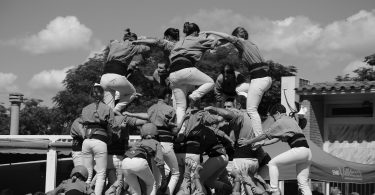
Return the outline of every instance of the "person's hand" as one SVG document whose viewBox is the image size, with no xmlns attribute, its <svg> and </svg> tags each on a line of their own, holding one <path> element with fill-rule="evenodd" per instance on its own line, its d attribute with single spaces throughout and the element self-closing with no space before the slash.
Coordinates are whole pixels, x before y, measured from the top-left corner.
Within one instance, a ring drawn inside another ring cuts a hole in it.
<svg viewBox="0 0 375 195">
<path fill-rule="evenodd" d="M 122 115 L 127 116 L 131 116 L 131 113 L 127 111 L 124 111 L 122 114 Z"/>
<path fill-rule="evenodd" d="M 205 107 L 204 110 L 209 112 L 214 110 L 214 107 L 212 106 L 207 106 L 209 107 Z"/>
<path fill-rule="evenodd" d="M 239 147 L 243 147 L 252 143 L 251 140 L 246 139 L 244 138 L 240 138 L 238 141 Z"/>
<path fill-rule="evenodd" d="M 233 178 L 239 178 L 241 176 L 240 172 L 237 168 L 233 168 L 230 173 L 230 176 Z"/>
<path fill-rule="evenodd" d="M 175 140 L 177 142 L 182 142 L 183 141 L 185 137 L 184 133 L 178 133 Z"/>
<path fill-rule="evenodd" d="M 253 151 L 254 150 L 255 150 L 264 145 L 264 140 L 257 142 L 252 144 Z"/>
</svg>

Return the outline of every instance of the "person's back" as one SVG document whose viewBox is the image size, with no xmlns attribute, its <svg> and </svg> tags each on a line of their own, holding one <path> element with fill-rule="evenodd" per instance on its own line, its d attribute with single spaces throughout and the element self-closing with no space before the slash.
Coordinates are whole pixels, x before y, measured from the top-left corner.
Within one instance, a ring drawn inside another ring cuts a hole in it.
<svg viewBox="0 0 375 195">
<path fill-rule="evenodd" d="M 74 167 L 70 175 L 70 178 L 61 182 L 59 186 L 58 186 L 53 190 L 46 193 L 48 195 L 56 195 L 62 193 L 66 195 L 93 195 L 95 194 L 93 190 L 89 187 L 91 186 L 85 182 L 88 176 L 88 171 L 84 166 L 80 165 L 79 165 L 75 167 Z"/>
</svg>

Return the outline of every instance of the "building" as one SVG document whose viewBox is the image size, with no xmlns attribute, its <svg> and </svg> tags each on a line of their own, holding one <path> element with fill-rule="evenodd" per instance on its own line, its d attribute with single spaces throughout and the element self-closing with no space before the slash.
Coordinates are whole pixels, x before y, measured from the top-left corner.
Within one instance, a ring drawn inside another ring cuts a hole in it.
<svg viewBox="0 0 375 195">
<path fill-rule="evenodd" d="M 307 137 L 319 146 L 326 152 L 345 160 L 365 164 L 375 164 L 375 117 L 374 113 L 375 89 L 375 81 L 363 81 L 333 82 L 317 83 L 311 84 L 307 81 L 296 77 L 282 77 L 282 103 L 287 106 L 289 110 L 295 108 L 294 102 L 299 102 L 303 108 L 307 111 L 304 117 L 307 119 L 307 124 L 304 130 Z"/>
</svg>

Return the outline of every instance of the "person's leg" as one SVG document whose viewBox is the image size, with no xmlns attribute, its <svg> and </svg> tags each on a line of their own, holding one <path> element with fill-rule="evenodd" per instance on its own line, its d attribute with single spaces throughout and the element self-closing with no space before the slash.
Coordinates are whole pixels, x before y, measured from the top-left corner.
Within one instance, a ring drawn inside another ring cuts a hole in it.
<svg viewBox="0 0 375 195">
<path fill-rule="evenodd" d="M 143 180 L 146 186 L 146 194 L 149 195 L 156 195 L 156 191 L 157 191 L 153 174 L 146 160 L 144 159 L 139 159 L 138 162 L 139 166 L 142 167 L 141 169 L 137 170 L 136 175 L 142 180 Z"/>
<path fill-rule="evenodd" d="M 72 151 L 72 158 L 74 166 L 83 165 L 83 156 L 82 151 Z"/>
<path fill-rule="evenodd" d="M 104 91 L 104 97 L 103 99 L 104 103 L 113 109 L 115 106 L 115 96 L 116 92 L 115 90 L 111 88 L 111 81 L 115 78 L 112 76 L 116 74 L 104 74 L 101 76 L 100 85 L 103 87 Z"/>
<path fill-rule="evenodd" d="M 311 189 L 310 188 L 308 180 L 309 176 L 310 168 L 311 165 L 311 151 L 307 151 L 307 153 L 310 153 L 308 156 L 308 159 L 304 162 L 297 163 L 296 166 L 297 178 L 298 186 L 301 191 L 303 195 L 311 195 L 312 193 Z M 307 148 L 304 148 L 306 149 L 301 148 L 303 150 L 311 150 Z"/>
<path fill-rule="evenodd" d="M 125 76 L 123 76 L 119 75 L 116 79 L 112 80 L 110 84 L 111 84 L 111 88 L 119 92 L 120 93 L 119 102 L 115 107 L 114 110 L 117 111 L 121 112 L 126 106 L 129 103 L 135 98 L 136 90 L 134 86 L 129 82 Z"/>
<path fill-rule="evenodd" d="M 246 98 L 249 90 L 250 84 L 251 83 L 243 83 L 238 85 L 237 84 L 236 91 L 237 95 L 240 95 L 241 92 L 245 94 L 246 94 Z"/>
<path fill-rule="evenodd" d="M 231 186 L 227 185 L 224 183 L 217 180 L 218 177 L 221 173 L 226 167 L 228 163 L 228 159 L 226 155 L 220 155 L 222 156 L 215 157 L 211 157 L 207 160 L 205 162 L 203 165 L 203 169 L 200 173 L 200 180 L 202 184 L 206 184 L 208 187 L 212 188 L 216 188 L 222 191 L 230 192 L 231 190 Z"/>
<path fill-rule="evenodd" d="M 91 181 L 93 177 L 93 153 L 92 149 L 93 145 L 91 141 L 91 139 L 85 139 L 83 142 L 82 146 L 82 150 L 83 164 L 88 170 L 88 177 L 86 183 L 90 184 Z"/>
<path fill-rule="evenodd" d="M 180 174 L 179 179 L 175 188 L 175 189 L 176 194 L 179 190 L 182 182 L 184 178 L 185 166 L 185 155 L 187 154 L 183 153 L 176 153 L 176 156 L 178 164 L 179 172 Z"/>
<path fill-rule="evenodd" d="M 192 92 L 189 96 L 189 98 L 193 100 L 197 100 L 201 98 L 210 91 L 214 88 L 214 83 L 213 79 L 206 74 L 202 72 L 196 68 L 189 68 L 189 79 L 185 81 L 187 85 L 199 86 L 197 89 Z"/>
<path fill-rule="evenodd" d="M 174 97 L 174 101 L 176 113 L 176 125 L 179 125 L 182 121 L 187 107 L 186 94 L 184 90 L 184 86 L 182 85 L 175 87 L 172 88 L 172 92 Z"/>
<path fill-rule="evenodd" d="M 113 156 L 115 155 L 107 155 L 108 159 L 107 157 L 107 174 L 108 182 L 108 186 L 110 186 L 115 182 L 117 177 L 116 176 L 116 171 L 114 163 L 114 161 Z"/>
<path fill-rule="evenodd" d="M 98 140 L 93 139 L 95 144 L 93 148 L 94 156 L 96 164 L 95 169 L 97 173 L 97 179 L 95 185 L 95 194 L 101 194 L 103 191 L 105 182 L 107 165 L 107 145 L 105 142 Z"/>
<path fill-rule="evenodd" d="M 301 148 L 292 148 L 289 150 L 276 156 L 268 163 L 269 171 L 270 182 L 271 190 L 276 191 L 274 190 L 278 190 L 278 179 L 279 175 L 278 166 L 290 164 L 295 164 L 301 162 L 305 162 L 308 160 L 310 152 L 309 154 L 308 150 L 304 150 L 302 146 L 302 151 Z"/>
<path fill-rule="evenodd" d="M 256 135 L 258 135 L 262 134 L 262 126 L 260 116 L 258 112 L 258 108 L 259 104 L 260 103 L 264 93 L 270 88 L 272 83 L 272 79 L 269 77 L 264 77 L 262 78 L 252 79 L 249 87 L 247 99 L 247 112 L 251 119 L 253 130 Z"/>
<path fill-rule="evenodd" d="M 138 158 L 132 158 L 134 159 L 126 158 L 125 158 L 122 163 L 122 167 L 124 178 L 124 182 L 128 183 L 129 185 L 135 193 L 137 195 L 141 195 L 142 193 L 142 192 L 138 179 L 137 175 L 135 174 L 133 174 L 139 170 L 141 165 L 138 162 Z"/>
<path fill-rule="evenodd" d="M 168 166 L 170 170 L 172 175 L 168 184 L 168 189 L 166 193 L 168 194 L 172 194 L 175 188 L 178 181 L 180 175 L 179 168 L 176 156 L 173 149 L 173 143 L 167 142 L 161 142 L 161 144 L 163 152 L 163 157 L 165 162 Z"/>
<path fill-rule="evenodd" d="M 117 186 L 116 192 L 117 191 L 122 191 L 123 183 L 123 176 L 121 168 L 121 163 L 123 159 L 123 156 L 121 155 L 108 155 L 107 170 L 108 185 L 106 186 L 110 186 L 114 184 Z"/>
</svg>

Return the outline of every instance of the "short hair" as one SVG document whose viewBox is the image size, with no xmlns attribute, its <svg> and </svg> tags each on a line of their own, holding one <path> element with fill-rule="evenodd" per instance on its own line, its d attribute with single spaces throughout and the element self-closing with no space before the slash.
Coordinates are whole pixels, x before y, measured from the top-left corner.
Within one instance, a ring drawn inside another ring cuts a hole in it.
<svg viewBox="0 0 375 195">
<path fill-rule="evenodd" d="M 236 100 L 238 104 L 239 104 L 241 109 L 246 109 L 247 97 L 246 97 L 242 95 L 237 95 Z"/>
<path fill-rule="evenodd" d="M 97 101 L 102 101 L 103 99 L 104 94 L 104 90 L 100 85 L 96 85 L 94 86 L 93 87 L 91 93 L 91 97 L 95 99 Z"/>
<path fill-rule="evenodd" d="M 245 34 L 245 36 L 243 37 L 240 38 L 245 38 L 243 39 L 248 40 L 248 35 L 249 37 L 247 30 L 245 28 L 241 27 L 236 27 L 232 33 L 233 36 L 237 36 L 238 35 L 240 30 L 243 30 Z"/>
<path fill-rule="evenodd" d="M 269 112 L 271 116 L 275 114 L 276 114 L 276 112 L 282 113 L 286 113 L 286 109 L 282 104 L 278 103 L 276 104 L 275 104 L 271 107 Z"/>
<path fill-rule="evenodd" d="M 166 29 L 164 33 L 164 37 L 168 36 L 172 38 L 173 40 L 178 41 L 179 41 L 179 29 L 173 28 L 169 28 L 167 29 Z"/>
<path fill-rule="evenodd" d="M 132 38 L 136 40 L 137 40 L 137 35 L 135 33 L 131 32 L 129 28 L 128 27 L 125 31 L 126 33 L 124 35 L 123 40 L 125 41 L 126 40 L 130 40 L 128 39 Z"/>
<path fill-rule="evenodd" d="M 156 95 L 158 99 L 164 99 L 167 94 L 171 94 L 172 93 L 171 89 L 165 86 L 160 86 L 156 87 Z"/>
<path fill-rule="evenodd" d="M 195 32 L 199 33 L 200 31 L 200 30 L 198 25 L 194 23 L 185 22 L 183 27 L 183 31 L 186 35 L 187 36 Z"/>
<path fill-rule="evenodd" d="M 232 64 L 224 63 L 223 65 L 222 63 L 221 70 L 221 74 L 225 75 L 224 74 L 225 72 L 225 67 L 228 66 L 230 71 L 234 73 L 235 71 L 235 69 L 233 65 Z"/>
<path fill-rule="evenodd" d="M 233 104 L 235 99 L 233 97 L 229 97 L 225 99 L 225 102 L 233 102 Z"/>
</svg>

